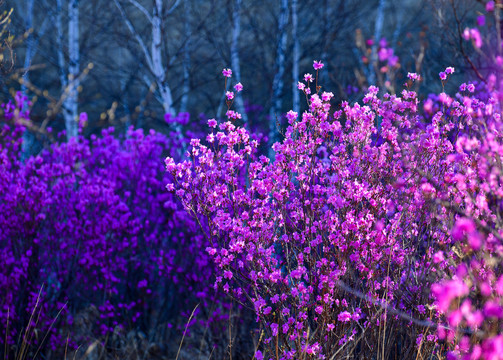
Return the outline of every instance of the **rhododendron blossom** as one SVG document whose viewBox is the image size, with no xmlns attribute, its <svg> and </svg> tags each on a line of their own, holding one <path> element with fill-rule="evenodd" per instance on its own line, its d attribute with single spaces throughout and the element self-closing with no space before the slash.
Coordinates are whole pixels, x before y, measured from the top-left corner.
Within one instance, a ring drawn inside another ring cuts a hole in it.
<svg viewBox="0 0 503 360">
<path fill-rule="evenodd" d="M 389 336 L 412 339 L 416 347 L 439 349 L 438 338 L 454 343 L 457 329 L 466 325 L 475 329 L 483 325 L 483 318 L 501 320 L 501 296 L 481 303 L 470 301 L 474 283 L 485 298 L 502 289 L 501 270 L 494 260 L 477 255 L 483 250 L 498 260 L 503 254 L 500 233 L 488 230 L 496 219 L 490 200 L 498 190 L 499 164 L 486 162 L 503 149 L 501 117 L 491 109 L 499 105 L 494 97 L 486 104 L 468 95 L 470 83 L 459 87 L 466 94 L 451 96 L 444 92 L 426 99 L 422 107 L 416 93 L 405 88 L 400 95 L 385 94 L 381 100 L 378 87 L 370 86 L 361 104 L 343 102 L 332 111 L 332 93 L 317 89 L 311 94 L 303 82 L 297 87 L 306 94 L 308 109 L 300 115 L 293 111 L 286 112 L 288 123 L 283 140 L 273 145 L 274 162 L 259 154 L 257 145 L 246 129 L 228 121 L 220 123 L 218 132 L 210 146 L 193 142 L 192 161 L 174 163 L 167 159 L 172 188 L 192 216 L 208 221 L 212 245 L 209 252 L 222 274 L 215 283 L 240 301 L 250 301 L 266 337 L 260 354 L 267 356 L 279 351 L 285 359 L 302 353 L 322 359 L 362 334 L 370 338 L 377 336 L 382 325 L 393 326 L 395 330 Z M 465 339 L 461 352 L 485 351 L 498 337 L 488 336 L 475 345 Z M 444 83 L 455 69 L 448 67 L 439 75 Z M 307 73 L 303 80 L 308 83 L 316 80 Z M 420 75 L 409 73 L 408 79 L 419 80 Z M 485 126 L 473 127 L 474 118 Z M 425 329 L 418 324 L 439 324 Z M 227 116 L 233 120 L 233 109 Z M 365 354 L 376 350 L 370 347 Z"/>
</svg>

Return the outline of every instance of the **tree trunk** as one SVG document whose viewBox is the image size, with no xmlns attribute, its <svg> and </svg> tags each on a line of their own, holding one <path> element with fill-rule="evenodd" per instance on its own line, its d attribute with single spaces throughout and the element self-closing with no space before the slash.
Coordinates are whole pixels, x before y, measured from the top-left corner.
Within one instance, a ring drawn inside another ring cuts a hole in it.
<svg viewBox="0 0 503 360">
<path fill-rule="evenodd" d="M 29 74 L 29 68 L 31 64 L 33 56 L 35 52 L 34 45 L 35 45 L 33 33 L 33 10 L 34 0 L 26 0 L 25 7 L 25 27 L 27 32 L 29 32 L 28 37 L 26 40 L 26 50 L 24 62 L 24 73 L 22 77 L 23 81 L 21 85 L 21 92 L 26 96 L 27 89 L 27 85 L 30 81 Z M 22 159 L 24 160 L 28 158 L 31 154 L 34 141 L 33 133 L 32 135 L 27 129 L 23 134 L 22 149 Z"/>
<path fill-rule="evenodd" d="M 286 28 L 288 17 L 288 0 L 281 0 L 280 16 L 278 26 L 278 42 L 276 58 L 276 73 L 273 80 L 272 93 L 273 91 L 272 102 L 270 110 L 269 144 L 270 152 L 270 156 L 274 155 L 271 147 L 278 139 L 277 121 L 281 120 L 282 103 L 281 98 L 283 87 L 283 77 L 285 70 L 285 57 L 287 37 Z"/>
<path fill-rule="evenodd" d="M 300 113 L 300 90 L 296 87 L 299 80 L 299 70 L 300 48 L 300 43 L 297 32 L 298 30 L 298 14 L 297 12 L 298 0 L 292 0 L 292 29 L 293 51 L 292 79 L 293 105 L 293 111 Z"/>
<path fill-rule="evenodd" d="M 27 87 L 26 84 L 29 83 L 29 72 L 28 70 L 31 64 L 32 59 L 35 52 L 34 45 L 33 26 L 33 12 L 34 0 L 26 0 L 25 7 L 25 12 L 24 16 L 25 20 L 25 28 L 27 32 L 29 32 L 28 36 L 26 40 L 26 50 L 24 62 L 24 68 L 23 81 L 21 86 L 21 90 L 25 95 Z"/>
<path fill-rule="evenodd" d="M 241 81 L 240 65 L 239 52 L 238 45 L 239 47 L 240 25 L 240 17 L 242 0 L 236 0 L 234 5 L 233 16 L 233 27 L 231 49 L 231 65 L 235 79 L 236 83 Z M 242 115 L 242 120 L 246 123 L 248 123 L 247 115 L 244 107 L 244 103 L 242 97 L 240 93 L 235 93 L 235 102 L 237 111 Z"/>
<path fill-rule="evenodd" d="M 161 17 L 162 16 L 163 0 L 155 0 L 155 2 L 152 19 L 152 40 L 151 51 L 153 72 L 159 91 L 162 101 L 162 105 L 165 113 L 168 113 L 174 116 L 175 115 L 175 111 L 173 107 L 173 100 L 171 90 L 167 83 L 166 74 L 162 62 L 162 31 L 161 26 L 162 22 Z"/>
<path fill-rule="evenodd" d="M 384 13 L 386 5 L 386 0 L 379 0 L 379 5 L 377 10 L 375 26 L 374 37 L 374 44 L 372 45 L 372 49 L 371 60 L 369 64 L 369 72 L 368 85 L 376 85 L 376 73 L 378 70 L 378 45 L 381 37 L 384 19 Z"/>
<path fill-rule="evenodd" d="M 186 40 L 184 46 L 184 51 L 183 74 L 183 84 L 182 89 L 183 93 L 181 99 L 180 108 L 180 112 L 187 112 L 188 101 L 190 88 L 190 75 L 189 71 L 191 62 L 191 56 L 190 52 L 191 42 L 191 37 L 190 16 L 190 0 L 185 0 L 184 2 L 185 22 L 184 27 Z"/>
<path fill-rule="evenodd" d="M 64 69 L 64 56 L 62 46 L 60 46 L 58 57 L 62 72 L 61 77 L 62 87 L 64 88 L 63 113 L 65 121 L 65 126 L 68 140 L 78 135 L 78 89 L 80 85 L 79 77 L 80 65 L 79 32 L 79 0 L 69 0 L 68 9 L 68 48 L 69 54 L 68 75 L 66 76 Z M 59 17 L 58 34 L 61 43 L 62 42 L 61 13 L 61 0 L 57 0 L 59 10 L 58 19 Z"/>
</svg>

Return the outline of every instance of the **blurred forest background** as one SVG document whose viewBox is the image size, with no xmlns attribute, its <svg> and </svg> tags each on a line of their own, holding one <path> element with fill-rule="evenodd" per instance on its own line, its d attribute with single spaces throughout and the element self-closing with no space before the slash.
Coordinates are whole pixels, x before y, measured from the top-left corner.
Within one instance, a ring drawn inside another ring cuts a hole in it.
<svg viewBox="0 0 503 360">
<path fill-rule="evenodd" d="M 421 73 L 423 77 L 422 94 L 441 89 L 437 74 L 448 65 L 456 67 L 456 73 L 460 74 L 480 65 L 470 58 L 473 47 L 460 41 L 463 28 L 476 20 L 468 17 L 468 11 L 481 4 L 474 0 L 315 0 L 5 0 L 4 10 L 13 9 L 10 27 L 12 56 L 6 55 L 0 92 L 3 103 L 21 89 L 33 102 L 31 118 L 40 127 L 32 131 L 40 138 L 48 127 L 59 131 L 66 128 L 68 136 L 76 136 L 78 113 L 87 112 L 89 120 L 83 134 L 96 133 L 112 124 L 119 130 L 131 125 L 167 132 L 170 126 L 177 132 L 185 122 L 167 122 L 165 115 L 189 112 L 192 120 L 200 116 L 221 117 L 225 114 L 222 68 L 233 68 L 235 82 L 241 81 L 245 88 L 235 101 L 236 110 L 245 111 L 244 119 L 252 127 L 272 132 L 270 117 L 277 118 L 291 109 L 298 110 L 303 105 L 296 85 L 303 73 L 312 71 L 313 59 L 326 63 L 321 75 L 321 84 L 325 90 L 334 92 L 336 99 L 357 100 L 370 83 L 390 92 L 402 90 L 408 70 Z"/>
</svg>

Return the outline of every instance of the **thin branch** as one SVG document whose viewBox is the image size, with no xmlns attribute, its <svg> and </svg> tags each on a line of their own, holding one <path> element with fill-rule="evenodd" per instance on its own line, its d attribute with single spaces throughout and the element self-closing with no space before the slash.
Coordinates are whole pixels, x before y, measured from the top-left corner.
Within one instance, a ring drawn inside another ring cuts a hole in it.
<svg viewBox="0 0 503 360">
<path fill-rule="evenodd" d="M 151 58 L 150 59 L 150 54 L 144 42 L 140 36 L 127 16 L 124 9 L 118 1 L 119 0 L 114 0 L 114 2 L 119 10 L 126 25 L 142 49 L 148 66 L 151 71 L 154 72 L 153 64 Z"/>
<path fill-rule="evenodd" d="M 138 8 L 147 18 L 152 25 L 153 23 L 152 17 L 150 14 L 146 9 L 145 7 L 144 7 L 139 3 L 135 0 L 128 0 L 131 4 Z"/>
<path fill-rule="evenodd" d="M 476 76 L 484 83 L 486 82 L 484 78 L 479 71 L 470 58 L 466 53 L 464 49 L 463 42 L 462 32 L 461 27 L 461 22 L 458 16 L 454 2 L 451 0 L 451 4 L 455 18 L 457 26 L 457 30 L 459 42 L 460 49 L 461 53 L 472 69 L 475 73 Z"/>
<path fill-rule="evenodd" d="M 178 359 L 183 343 L 188 327 L 193 317 L 195 312 L 199 305 L 198 303 L 193 310 L 186 324 L 185 330 L 183 333 L 183 334 L 179 347 L 176 358 L 175 360 L 179 360 Z"/>
<path fill-rule="evenodd" d="M 168 11 L 167 14 L 168 15 L 172 14 L 175 9 L 177 8 L 180 3 L 180 0 L 176 0 L 176 1 Z M 189 0 L 185 0 L 187 1 Z"/>
<path fill-rule="evenodd" d="M 336 284 L 338 287 L 351 294 L 361 299 L 369 302 L 375 305 L 380 307 L 390 313 L 398 316 L 403 319 L 411 322 L 417 325 L 430 328 L 439 328 L 450 329 L 448 326 L 440 325 L 428 320 L 421 320 L 417 319 L 402 311 L 398 310 L 391 306 L 386 302 L 381 300 L 377 300 L 370 297 L 357 290 L 353 289 L 345 284 L 345 283 L 339 280 Z M 472 333 L 469 329 L 465 333 Z"/>
</svg>

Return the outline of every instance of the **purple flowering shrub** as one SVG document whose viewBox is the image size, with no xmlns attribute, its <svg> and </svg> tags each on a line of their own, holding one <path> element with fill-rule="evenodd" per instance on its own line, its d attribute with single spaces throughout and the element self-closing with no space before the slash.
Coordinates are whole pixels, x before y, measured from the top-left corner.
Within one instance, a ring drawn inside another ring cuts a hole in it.
<svg viewBox="0 0 503 360">
<path fill-rule="evenodd" d="M 503 194 L 501 189 L 503 168 L 500 159 L 503 148 L 500 93 L 494 90 L 484 92 L 490 97 L 486 103 L 465 95 L 460 97 L 467 125 L 456 139 L 454 151 L 446 159 L 452 163 L 452 170 L 444 177 L 448 186 L 438 188 L 437 199 L 444 204 L 445 211 L 437 216 L 444 224 L 451 224 L 451 247 L 440 250 L 434 255 L 434 260 L 442 275 L 443 280 L 431 286 L 437 309 L 445 318 L 445 326 L 439 327 L 438 336 L 452 346 L 447 358 L 458 359 L 501 359 L 503 352 L 503 242 L 502 221 L 500 216 Z"/>
<path fill-rule="evenodd" d="M 186 321 L 196 304 L 200 303 L 195 318 L 211 325 L 227 318 L 229 303 L 221 300 L 209 281 L 214 268 L 204 249 L 208 244 L 195 221 L 183 210 L 174 196 L 164 191 L 167 179 L 161 159 L 168 154 L 178 154 L 169 137 L 153 131 L 146 134 L 141 130 L 130 129 L 123 140 L 114 137 L 114 128 L 104 130 L 101 137 L 92 135 L 89 141 L 81 136 L 66 143 L 56 143 L 24 162 L 20 161 L 21 142 L 24 129 L 21 124 L 28 116 L 20 97 L 14 106 L 11 102 L 5 106 L 4 122 L 0 124 L 0 247 L 0 342 L 7 338 L 9 345 L 19 345 L 19 339 L 38 300 L 38 306 L 25 340 L 36 349 L 44 337 L 31 335 L 50 333 L 44 345 L 57 350 L 63 349 L 68 334 L 72 344 L 82 345 L 94 337 L 100 338 L 118 329 L 141 329 L 151 337 L 160 335 L 181 337 Z M 81 313 L 93 307 L 99 314 L 89 334 L 80 334 L 78 330 Z M 211 306 L 217 310 L 210 313 Z"/>
<path fill-rule="evenodd" d="M 343 102 L 339 110 L 331 110 L 332 94 L 310 86 L 314 79 L 308 75 L 298 88 L 306 94 L 309 110 L 300 115 L 292 111 L 287 113 L 289 124 L 282 141 L 273 145 L 275 162 L 257 154 L 258 142 L 251 139 L 246 129 L 233 123 L 235 116 L 220 124 L 211 118 L 207 124 L 213 129 L 204 142 L 200 139 L 191 140 L 190 159 L 178 163 L 170 157 L 166 158 L 166 170 L 172 177 L 166 188 L 178 196 L 190 214 L 206 224 L 211 245 L 206 249 L 220 270 L 216 282 L 226 293 L 253 308 L 263 333 L 254 358 L 294 359 L 299 358 L 327 359 L 336 356 L 399 356 L 405 358 L 425 354 L 442 356 L 443 349 L 457 349 L 460 339 L 453 330 L 462 320 L 452 323 L 446 310 L 454 308 L 450 301 L 467 294 L 470 284 L 447 291 L 442 287 L 487 276 L 486 295 L 490 308 L 486 327 L 492 331 L 479 333 L 481 322 L 470 340 L 473 344 L 491 342 L 481 348 L 501 346 L 501 289 L 492 286 L 502 277 L 501 236 L 497 224 L 501 202 L 497 197 L 500 191 L 498 154 L 501 123 L 498 99 L 493 97 L 484 103 L 466 93 L 453 98 L 444 93 L 439 94 L 440 108 L 430 117 L 421 116 L 422 106 L 415 92 L 404 89 L 400 95 L 386 95 L 380 100 L 377 87 L 370 87 L 361 105 Z M 466 232 L 477 245 L 471 272 L 461 270 L 466 259 L 460 241 Z M 486 239 L 476 231 L 475 221 L 456 231 L 460 215 L 474 217 L 492 234 Z M 483 147 L 471 138 L 475 135 L 487 142 Z M 411 81 L 419 80 L 418 74 L 408 74 Z M 444 80 L 455 70 L 447 67 Z M 465 280 L 455 280 L 454 271 Z M 477 162 L 484 156 L 487 162 Z"/>
</svg>

